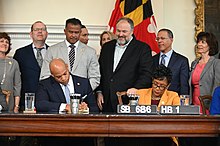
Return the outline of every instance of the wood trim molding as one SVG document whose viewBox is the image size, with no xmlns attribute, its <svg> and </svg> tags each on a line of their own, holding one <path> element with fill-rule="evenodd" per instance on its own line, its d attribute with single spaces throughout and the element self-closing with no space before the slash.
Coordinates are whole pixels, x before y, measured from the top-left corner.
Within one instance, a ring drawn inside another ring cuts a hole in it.
<svg viewBox="0 0 220 146">
<path fill-rule="evenodd" d="M 195 31 L 195 35 L 194 37 L 196 42 L 196 38 L 199 33 L 203 31 L 205 31 L 205 23 L 204 23 L 205 21 L 204 16 L 205 18 L 204 13 L 204 7 L 205 3 L 204 5 L 204 0 L 195 0 L 196 7 L 194 11 L 195 13 L 195 26 L 196 24 Z M 195 46 L 195 51 L 197 59 L 199 57 L 201 56 L 197 53 L 197 46 Z"/>
<path fill-rule="evenodd" d="M 12 42 L 12 48 L 13 48 L 8 55 L 12 57 L 16 50 L 17 49 L 31 43 L 32 41 L 29 34 L 30 32 L 31 24 L 0 24 L 0 32 L 7 32 L 11 38 Z M 100 35 L 105 29 L 106 31 L 108 27 L 107 26 L 95 25 L 86 25 L 87 28 L 89 33 L 89 46 L 94 48 L 98 55 L 100 52 Z M 65 39 L 64 30 L 65 25 L 47 25 L 48 32 L 48 36 L 46 42 L 49 46 L 50 46 L 57 43 L 62 41 Z"/>
<path fill-rule="evenodd" d="M 30 37 L 29 34 L 31 25 L 27 24 L 0 24 L 0 31 L 2 32 L 6 32 L 10 35 L 11 39 L 28 39 L 29 41 Z M 49 33 L 48 36 L 47 40 L 49 41 L 53 41 L 62 40 L 65 38 L 64 32 L 63 34 L 64 25 L 47 25 L 48 33 Z M 86 26 L 90 34 L 89 36 L 90 40 L 100 41 L 99 40 L 99 35 L 103 32 L 101 31 L 107 30 L 107 26 L 93 25 L 89 25 L 87 26 Z"/>
</svg>

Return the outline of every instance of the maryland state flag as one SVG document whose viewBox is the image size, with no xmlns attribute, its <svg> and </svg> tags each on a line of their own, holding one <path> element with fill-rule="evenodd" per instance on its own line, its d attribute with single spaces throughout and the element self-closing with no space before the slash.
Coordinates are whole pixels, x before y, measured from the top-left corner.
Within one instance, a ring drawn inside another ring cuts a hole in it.
<svg viewBox="0 0 220 146">
<path fill-rule="evenodd" d="M 128 17 L 134 21 L 134 34 L 138 40 L 142 41 L 148 44 L 151 48 L 153 52 L 158 53 L 159 51 L 159 49 L 156 40 L 155 41 L 156 35 L 156 22 L 153 15 L 153 12 L 151 4 L 151 0 L 116 0 L 115 7 L 115 9 L 113 11 L 109 22 L 110 30 L 116 31 L 116 21 L 123 16 Z"/>
</svg>

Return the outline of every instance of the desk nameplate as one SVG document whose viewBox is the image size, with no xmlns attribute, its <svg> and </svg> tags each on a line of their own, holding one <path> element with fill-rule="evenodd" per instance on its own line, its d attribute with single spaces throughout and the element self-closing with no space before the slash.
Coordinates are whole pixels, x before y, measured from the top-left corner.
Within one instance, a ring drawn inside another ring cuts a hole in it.
<svg viewBox="0 0 220 146">
<path fill-rule="evenodd" d="M 155 105 L 118 105 L 117 108 L 117 113 L 130 114 L 158 114 L 157 111 L 157 106 Z"/>
<path fill-rule="evenodd" d="M 168 106 L 161 106 L 160 109 L 160 114 L 173 115 L 200 115 L 200 107 L 198 106 L 193 105 L 185 106 L 170 106 L 166 105 Z"/>
</svg>

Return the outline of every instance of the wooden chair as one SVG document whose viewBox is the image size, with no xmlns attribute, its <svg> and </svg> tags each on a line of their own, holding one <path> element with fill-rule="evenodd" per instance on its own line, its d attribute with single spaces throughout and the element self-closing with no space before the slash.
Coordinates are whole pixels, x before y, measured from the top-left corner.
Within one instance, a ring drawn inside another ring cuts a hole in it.
<svg viewBox="0 0 220 146">
<path fill-rule="evenodd" d="M 5 95 L 6 99 L 6 103 L 8 106 L 9 102 L 9 98 L 11 94 L 11 91 L 6 90 L 2 90 L 2 93 Z"/>
<path fill-rule="evenodd" d="M 116 92 L 116 94 L 118 98 L 119 105 L 122 105 L 123 103 L 122 96 L 127 95 L 127 92 L 125 91 L 121 91 L 123 92 Z"/>
<path fill-rule="evenodd" d="M 209 112 L 210 108 L 212 97 L 211 95 L 202 95 L 204 96 L 199 96 L 200 104 L 201 102 L 202 112 L 205 116 L 207 113 L 206 111 L 208 110 Z"/>
</svg>

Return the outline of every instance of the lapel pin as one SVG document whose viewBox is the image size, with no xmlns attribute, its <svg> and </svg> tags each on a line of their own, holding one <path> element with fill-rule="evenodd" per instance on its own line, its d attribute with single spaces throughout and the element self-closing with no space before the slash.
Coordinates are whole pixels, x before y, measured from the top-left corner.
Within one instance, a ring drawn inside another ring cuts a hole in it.
<svg viewBox="0 0 220 146">
<path fill-rule="evenodd" d="M 77 83 L 78 86 L 80 86 L 80 83 Z"/>
</svg>

